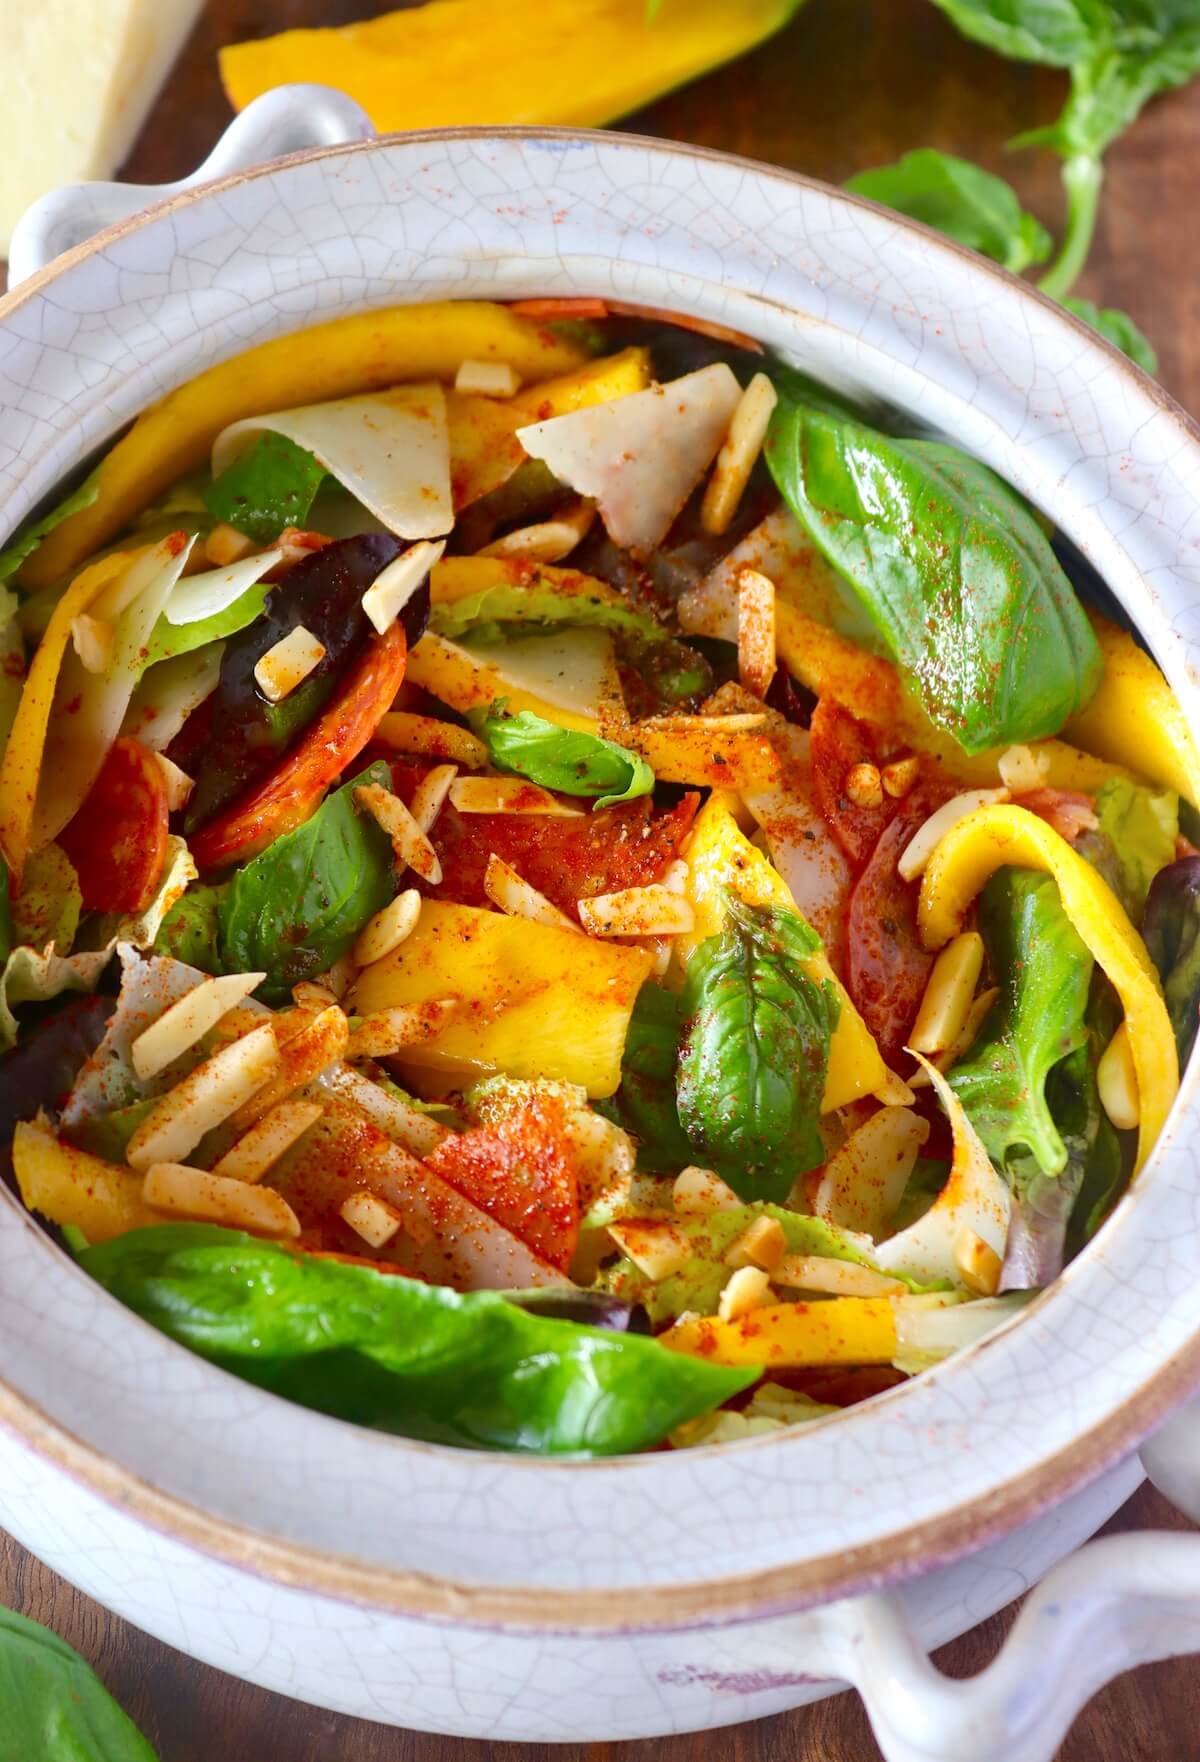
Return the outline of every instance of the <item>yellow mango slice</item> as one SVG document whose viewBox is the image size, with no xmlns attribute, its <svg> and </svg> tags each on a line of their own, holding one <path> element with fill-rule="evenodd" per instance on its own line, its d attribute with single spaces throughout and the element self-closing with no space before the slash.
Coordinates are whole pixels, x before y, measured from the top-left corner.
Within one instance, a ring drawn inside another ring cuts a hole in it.
<svg viewBox="0 0 1200 1762">
<path fill-rule="evenodd" d="M 28 672 L 0 768 L 0 852 L 18 883 L 27 858 L 38 783 L 56 685 L 63 658 L 71 638 L 72 623 L 110 582 L 127 569 L 135 553 L 120 552 L 111 555 L 87 567 L 70 585 L 55 608 Z"/>
<path fill-rule="evenodd" d="M 1095 612 L 1090 615 L 1106 663 L 1099 687 L 1087 706 L 1068 723 L 1065 732 L 1082 746 L 1117 765 L 1123 765 L 1157 785 L 1173 789 L 1200 810 L 1200 751 L 1175 695 L 1157 665 L 1124 630 Z"/>
<path fill-rule="evenodd" d="M 455 997 L 463 999 L 462 1007 L 433 1038 L 404 1049 L 405 1062 L 438 1070 L 469 1072 L 500 1071 L 516 1078 L 557 1080 L 582 1085 L 592 1099 L 612 1095 L 618 1086 L 625 1038 L 637 992 L 651 970 L 652 956 L 641 948 L 600 942 L 569 931 L 458 904 L 425 900 L 416 928 L 402 944 L 359 974 L 352 1005 L 361 1013 Z"/>
<path fill-rule="evenodd" d="M 721 931 L 724 925 L 724 893 L 731 890 L 750 905 L 774 905 L 796 913 L 797 909 L 787 885 L 762 852 L 740 830 L 727 801 L 715 792 L 700 810 L 682 854 L 689 864 L 687 891 L 696 918 L 692 935 L 675 939 L 676 953 L 684 965 L 698 944 Z M 841 1008 L 831 1044 L 822 1110 L 829 1112 L 881 1088 L 889 1074 L 870 1032 L 833 971 L 822 948 L 804 966 L 809 977 L 817 981 L 830 980 L 838 990 Z"/>
<path fill-rule="evenodd" d="M 355 314 L 272 340 L 223 362 L 178 387 L 144 412 L 100 464 L 97 500 L 64 520 L 28 559 L 19 576 L 30 589 L 47 586 L 96 551 L 180 477 L 207 464 L 215 437 L 233 422 L 273 410 L 379 390 L 402 381 L 452 380 L 464 359 L 508 362 L 524 381 L 537 381 L 580 367 L 584 350 L 545 327 L 488 302 L 436 302 Z"/>
<path fill-rule="evenodd" d="M 680 1322 L 659 1337 L 661 1345 L 717 1364 L 779 1368 L 826 1365 L 890 1363 L 898 1351 L 895 1314 L 889 1299 L 842 1297 L 811 1303 L 778 1304 L 756 1308 L 737 1320 L 728 1322 L 707 1318 Z"/>
<path fill-rule="evenodd" d="M 801 0 L 691 0 L 665 5 L 651 22 L 644 0 L 538 0 L 536 5 L 496 5 L 493 0 L 432 0 L 428 4 L 343 28 L 293 31 L 220 50 L 221 78 L 231 103 L 240 110 L 267 89 L 295 81 L 319 81 L 347 92 L 363 105 L 379 132 L 474 124 L 553 124 L 595 126 L 627 113 L 762 41 L 789 20 Z"/>
<path fill-rule="evenodd" d="M 601 720 L 624 722 L 624 708 L 609 637 L 601 631 L 569 629 L 489 647 L 470 648 L 427 630 L 409 656 L 406 678 L 462 714 L 504 697 L 512 714 L 527 710 L 568 729 L 598 734 Z"/>
<path fill-rule="evenodd" d="M 924 874 L 918 908 L 918 923 L 926 948 L 939 948 L 959 931 L 970 904 L 996 869 L 1009 864 L 1048 872 L 1056 880 L 1066 915 L 1121 997 L 1138 1085 L 1140 1110 L 1137 1168 L 1143 1164 L 1161 1130 L 1179 1085 L 1176 1043 L 1156 972 L 1143 941 L 1107 883 L 1055 830 L 1031 812 L 1014 805 L 993 804 L 979 809 L 954 825 L 937 845 Z"/>
<path fill-rule="evenodd" d="M 587 363 L 577 371 L 545 380 L 507 400 L 450 392 L 446 395 L 454 507 L 458 511 L 502 485 L 527 458 L 515 432 L 525 425 L 644 390 L 651 383 L 651 360 L 647 349 L 635 347 Z"/>
<path fill-rule="evenodd" d="M 17 1123 L 12 1148 L 14 1170 L 23 1204 L 60 1226 L 76 1226 L 92 1244 L 102 1242 L 127 1232 L 163 1222 L 162 1216 L 146 1204 L 142 1196 L 142 1176 L 130 1169 L 97 1158 L 56 1139 L 47 1125 L 39 1121 Z"/>
<path fill-rule="evenodd" d="M 607 736 L 640 754 L 649 763 L 659 781 L 713 789 L 754 792 L 767 789 L 778 782 L 782 765 L 771 740 L 759 732 L 699 727 L 700 718 L 688 718 L 683 721 L 668 716 L 605 729 Z"/>
</svg>

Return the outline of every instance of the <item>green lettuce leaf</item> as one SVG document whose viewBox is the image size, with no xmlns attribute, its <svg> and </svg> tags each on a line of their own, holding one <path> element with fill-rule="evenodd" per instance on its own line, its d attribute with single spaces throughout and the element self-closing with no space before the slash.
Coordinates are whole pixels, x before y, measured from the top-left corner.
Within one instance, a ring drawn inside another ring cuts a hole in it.
<svg viewBox="0 0 1200 1762">
<path fill-rule="evenodd" d="M 52 843 L 33 853 L 26 864 L 20 895 L 12 902 L 12 930 L 17 942 L 41 949 L 52 942 L 61 956 L 69 953 L 78 927 L 82 910 L 82 895 L 77 874 L 65 852 L 56 844 Z"/>
<path fill-rule="evenodd" d="M 204 503 L 216 520 L 227 523 L 262 545 L 271 543 L 286 526 L 302 527 L 326 472 L 311 453 L 281 434 L 267 432 L 260 434 L 204 492 Z"/>
<path fill-rule="evenodd" d="M 531 712 L 507 715 L 504 699 L 499 699 L 485 712 L 475 712 L 469 718 L 475 731 L 487 744 L 492 763 L 503 771 L 516 773 L 543 787 L 573 796 L 596 797 L 595 807 L 602 809 L 652 793 L 655 775 L 646 760 L 615 743 L 581 731 L 565 729 Z"/>
<path fill-rule="evenodd" d="M 204 618 L 180 625 L 170 623 L 164 616 L 158 619 L 145 649 L 144 667 L 192 652 L 210 643 L 239 633 L 263 614 L 267 597 L 278 584 L 263 580 L 253 585 L 223 610 Z"/>
<path fill-rule="evenodd" d="M 15 1762 L 157 1762 L 153 1750 L 78 1653 L 48 1629 L 8 1609 L 0 1608 L 0 1755 Z"/>
<path fill-rule="evenodd" d="M 725 930 L 701 943 L 689 960 L 682 994 L 686 1025 L 677 1069 L 677 1108 L 696 1161 L 717 1171 L 745 1201 L 784 1199 L 798 1175 L 820 1164 L 826 1156 L 819 1123 L 831 1041 L 839 1006 L 836 988 L 829 982 L 816 983 L 803 970 L 803 962 L 820 947 L 820 939 L 798 914 L 780 909 L 751 907 L 729 895 Z"/>
<path fill-rule="evenodd" d="M 71 515 L 93 504 L 99 495 L 99 466 L 79 486 L 79 487 L 47 514 L 26 523 L 10 539 L 4 549 L 0 551 L 0 582 L 7 581 L 38 547 L 45 536 Z"/>
<path fill-rule="evenodd" d="M 1122 885 L 1118 890 L 1135 922 L 1140 922 L 1149 889 L 1156 873 L 1174 861 L 1179 828 L 1179 799 L 1173 791 L 1157 793 L 1117 776 L 1105 783 L 1096 794 L 1095 803 L 1101 831 L 1109 839 L 1118 860 Z"/>
<path fill-rule="evenodd" d="M 191 886 L 176 902 L 165 916 L 152 943 L 151 953 L 172 958 L 215 976 L 221 972 L 220 935 L 221 906 L 230 883 Z"/>
<path fill-rule="evenodd" d="M 846 188 L 930 226 L 958 242 L 985 255 L 1016 273 L 1047 258 L 1053 245 L 1049 233 L 1033 215 L 1023 211 L 1016 193 L 1007 182 L 960 158 L 928 147 L 907 153 L 898 162 L 862 172 L 848 181 Z"/>
<path fill-rule="evenodd" d="M 738 1410 L 724 1409 L 684 1424 L 671 1433 L 669 1441 L 674 1450 L 742 1441 L 746 1438 L 767 1435 L 841 1411 L 838 1407 L 820 1403 L 800 1392 L 776 1383 L 764 1383 L 758 1387 L 745 1407 Z"/>
<path fill-rule="evenodd" d="M 162 1331 L 235 1374 L 294 1401 L 360 1424 L 434 1442 L 550 1455 L 603 1456 L 649 1448 L 682 1423 L 711 1410 L 758 1378 L 758 1369 L 730 1369 L 670 1351 L 651 1338 L 589 1327 L 538 1315 L 491 1291 L 467 1293 L 291 1251 L 236 1232 L 202 1225 L 171 1225 L 132 1232 L 84 1251 L 79 1262 L 108 1291 Z"/>
</svg>

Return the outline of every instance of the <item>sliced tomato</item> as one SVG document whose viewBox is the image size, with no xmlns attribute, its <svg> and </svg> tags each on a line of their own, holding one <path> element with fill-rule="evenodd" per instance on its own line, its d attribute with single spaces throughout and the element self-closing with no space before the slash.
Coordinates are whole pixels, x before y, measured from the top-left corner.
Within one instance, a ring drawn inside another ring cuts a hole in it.
<svg viewBox="0 0 1200 1762">
<path fill-rule="evenodd" d="M 811 717 L 811 760 L 816 801 L 835 838 L 856 871 L 866 868 L 886 826 L 896 814 L 899 804 L 885 793 L 879 807 L 859 807 L 847 794 L 847 778 L 856 765 L 880 766 L 880 755 L 873 729 L 831 698 L 821 698 Z"/>
<path fill-rule="evenodd" d="M 548 321 L 555 320 L 599 320 L 608 316 L 608 307 L 602 299 L 591 297 L 536 297 L 510 302 L 510 309 L 514 314 L 534 320 Z"/>
<path fill-rule="evenodd" d="M 897 871 L 897 861 L 916 830 L 947 794 L 935 784 L 918 785 L 882 833 L 849 898 L 844 979 L 849 994 L 874 1037 L 885 1062 L 895 1066 L 907 1041 L 935 957 L 922 946 L 917 928 L 918 883 L 904 881 Z"/>
<path fill-rule="evenodd" d="M 165 776 L 155 754 L 134 738 L 119 738 L 112 745 L 91 791 L 58 840 L 78 873 L 85 910 L 134 914 L 150 903 L 161 876 L 167 852 L 169 812 Z"/>
<path fill-rule="evenodd" d="M 461 815 L 449 804 L 439 816 L 430 837 L 441 860 L 444 880 L 434 891 L 437 898 L 474 906 L 488 905 L 483 883 L 489 855 L 494 853 L 568 915 L 576 916 L 579 899 L 658 881 L 679 852 L 695 816 L 699 795 L 690 792 L 672 809 L 655 817 L 649 799 L 572 818 L 503 814 Z M 398 793 L 408 786 L 407 777 L 396 777 Z"/>
<path fill-rule="evenodd" d="M 577 1244 L 580 1219 L 576 1160 L 566 1131 L 563 1104 L 554 1096 L 537 1096 L 492 1126 L 449 1136 L 426 1159 L 430 1169 L 526 1243 L 547 1262 L 565 1272 L 569 1266 Z"/>
<path fill-rule="evenodd" d="M 332 702 L 309 728 L 282 764 L 198 832 L 190 844 L 193 857 L 202 872 L 221 869 L 253 857 L 281 835 L 306 822 L 331 784 L 364 750 L 395 697 L 404 676 L 408 647 L 402 624 L 398 619 L 383 636 L 370 639 L 359 662 L 352 668 Z"/>
</svg>

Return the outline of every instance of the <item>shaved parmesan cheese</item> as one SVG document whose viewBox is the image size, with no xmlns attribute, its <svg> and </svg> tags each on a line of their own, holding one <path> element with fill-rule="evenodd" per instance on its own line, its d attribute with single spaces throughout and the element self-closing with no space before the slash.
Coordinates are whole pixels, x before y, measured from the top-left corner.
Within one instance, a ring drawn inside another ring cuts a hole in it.
<svg viewBox="0 0 1200 1762">
<path fill-rule="evenodd" d="M 529 456 L 544 461 L 558 479 L 596 502 L 609 535 L 622 547 L 646 553 L 659 544 L 719 450 L 742 393 L 728 364 L 716 363 L 680 379 L 519 429 L 516 435 Z"/>
<path fill-rule="evenodd" d="M 248 997 L 267 976 L 263 973 L 247 973 L 208 978 L 174 1002 L 131 1043 L 130 1056 L 134 1071 L 143 1083 L 154 1077 L 194 1045 L 231 1009 Z"/>
<path fill-rule="evenodd" d="M 319 664 L 327 652 L 325 646 L 302 624 L 298 624 L 261 656 L 253 668 L 255 681 L 269 702 L 278 703 L 290 694 Z"/>
<path fill-rule="evenodd" d="M 168 810 L 173 813 L 182 810 L 186 805 L 195 787 L 194 779 L 161 752 L 157 752 L 155 756 L 166 783 Z"/>
<path fill-rule="evenodd" d="M 262 432 L 280 433 L 308 451 L 393 534 L 410 539 L 437 537 L 450 531 L 453 521 L 445 397 L 441 386 L 432 383 L 392 387 L 387 391 L 279 411 L 236 422 L 219 433 L 212 452 L 212 471 L 216 477 Z"/>
<path fill-rule="evenodd" d="M 445 998 L 418 1004 L 394 1006 L 366 1015 L 350 1036 L 347 1055 L 350 1059 L 387 1057 L 403 1049 L 433 1038 L 443 1029 L 458 1006 L 459 998 Z"/>
<path fill-rule="evenodd" d="M 383 570 L 363 596 L 361 606 L 379 634 L 385 634 L 409 600 L 441 557 L 445 547 L 444 541 L 434 543 L 423 541 L 404 552 Z"/>
<path fill-rule="evenodd" d="M 111 623 L 87 613 L 82 613 L 71 622 L 71 634 L 74 651 L 85 670 L 94 675 L 106 672 L 112 661 L 115 642 L 115 634 Z"/>
<path fill-rule="evenodd" d="M 121 734 L 139 739 L 144 745 L 161 754 L 180 731 L 192 711 L 210 695 L 218 683 L 224 646 L 222 642 L 214 642 L 194 651 L 160 662 L 145 672 L 132 696 L 120 730 Z"/>
<path fill-rule="evenodd" d="M 580 934 L 580 927 L 500 857 L 493 853 L 488 858 L 484 881 L 484 890 L 489 900 L 505 913 Z"/>
<path fill-rule="evenodd" d="M 464 777 L 455 781 L 450 787 L 449 796 L 452 804 L 459 813 L 530 815 L 553 817 L 582 817 L 584 811 L 563 803 L 540 786 L 518 777 Z"/>
<path fill-rule="evenodd" d="M 321 1103 L 295 1099 L 282 1101 L 246 1132 L 215 1165 L 213 1174 L 248 1183 L 258 1182 L 324 1112 Z"/>
<path fill-rule="evenodd" d="M 929 1123 L 902 1105 L 885 1106 L 859 1126 L 827 1162 L 812 1203 L 815 1214 L 836 1228 L 857 1231 L 876 1238 L 884 1234 L 896 1211 L 919 1152 L 929 1135 Z"/>
<path fill-rule="evenodd" d="M 277 548 L 257 552 L 231 565 L 187 576 L 178 583 L 165 604 L 163 615 L 170 624 L 177 626 L 189 624 L 223 612 L 266 575 L 283 558 L 283 551 Z"/>
<path fill-rule="evenodd" d="M 156 1210 L 212 1222 L 266 1236 L 293 1239 L 300 1235 L 300 1223 L 291 1207 L 279 1192 L 165 1160 L 150 1167 L 143 1184 L 143 1198 Z"/>
<path fill-rule="evenodd" d="M 190 1153 L 203 1137 L 230 1116 L 264 1084 L 279 1064 L 279 1052 L 270 1021 L 221 1048 L 163 1096 L 134 1132 L 127 1149 L 127 1159 L 134 1168 L 145 1169 L 159 1162 L 176 1162 Z"/>
<path fill-rule="evenodd" d="M 406 678 L 460 712 L 487 707 L 499 697 L 506 697 L 513 714 L 528 709 L 571 729 L 596 733 L 602 716 L 610 713 L 622 720 L 623 707 L 611 636 L 597 629 L 566 629 L 495 645 L 457 643 L 427 630 L 409 656 Z"/>
</svg>

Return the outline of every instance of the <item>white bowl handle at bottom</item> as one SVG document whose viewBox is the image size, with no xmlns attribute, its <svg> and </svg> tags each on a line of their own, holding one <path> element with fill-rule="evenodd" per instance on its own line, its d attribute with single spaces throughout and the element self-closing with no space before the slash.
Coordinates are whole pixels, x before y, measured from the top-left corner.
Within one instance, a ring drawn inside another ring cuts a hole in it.
<svg viewBox="0 0 1200 1762">
<path fill-rule="evenodd" d="M 292 152 L 372 138 L 374 131 L 365 110 L 343 93 L 319 84 L 291 84 L 271 90 L 256 99 L 228 126 L 210 155 L 192 175 L 173 183 L 149 186 L 118 182 L 91 182 L 65 186 L 41 198 L 24 213 L 13 231 L 8 266 L 8 287 L 13 288 L 67 250 L 81 244 L 104 227 L 127 218 L 160 200 Z"/>
<path fill-rule="evenodd" d="M 845 1649 L 841 1668 L 864 1702 L 885 1762 L 1051 1762 L 1079 1709 L 1109 1680 L 1136 1665 L 1200 1650 L 1200 1535 L 1159 1532 L 1107 1537 L 1089 1543 L 1050 1571 L 1028 1598 L 994 1662 L 969 1680 L 949 1679 L 933 1665 L 914 1636 L 900 1599 L 887 1593 L 851 1600 L 839 1610 Z M 1150 1480 L 1192 1518 L 1200 1522 L 1200 1403 L 1177 1414 L 1141 1451 Z"/>
</svg>

